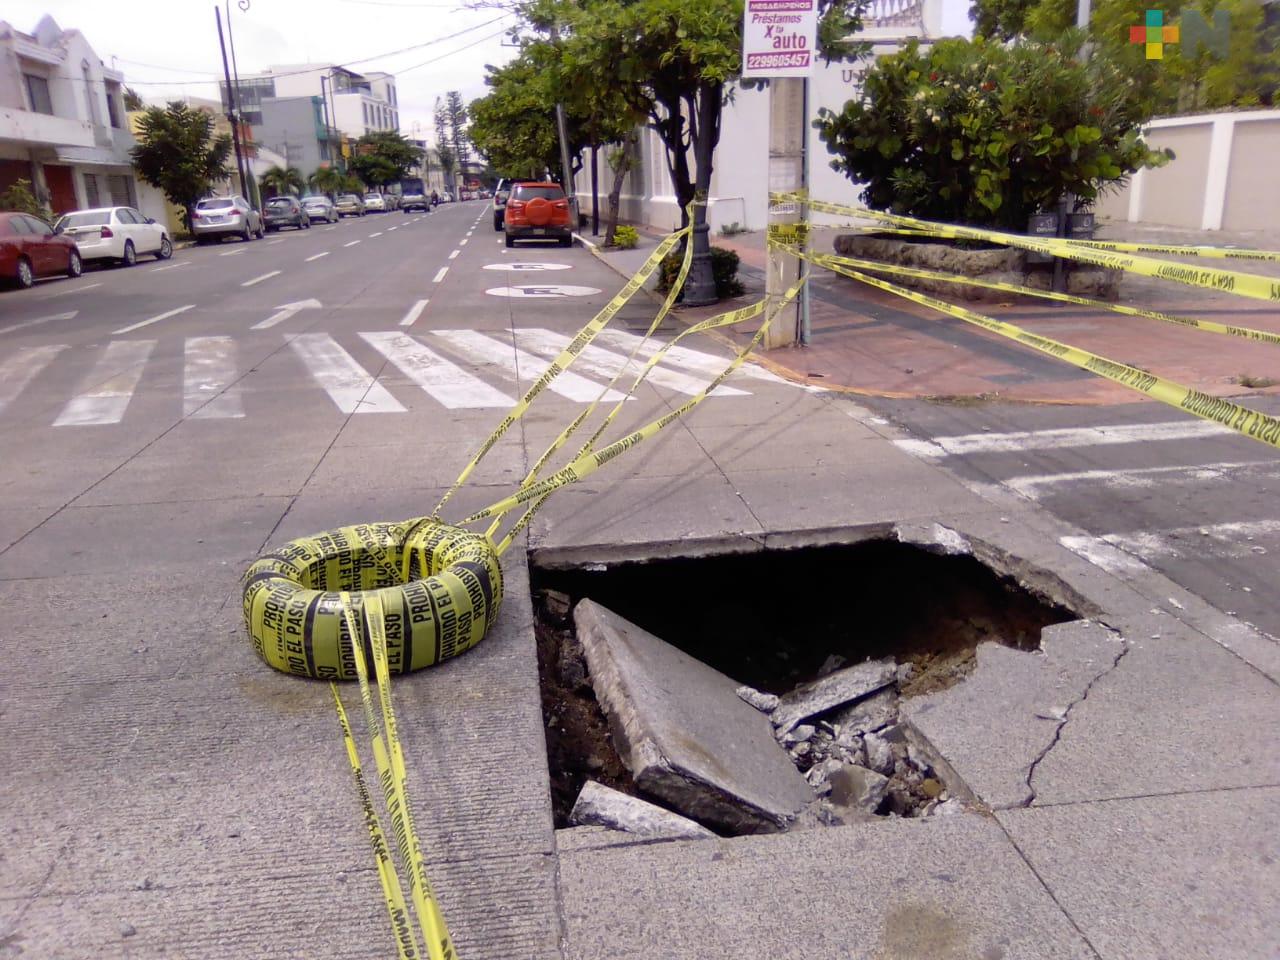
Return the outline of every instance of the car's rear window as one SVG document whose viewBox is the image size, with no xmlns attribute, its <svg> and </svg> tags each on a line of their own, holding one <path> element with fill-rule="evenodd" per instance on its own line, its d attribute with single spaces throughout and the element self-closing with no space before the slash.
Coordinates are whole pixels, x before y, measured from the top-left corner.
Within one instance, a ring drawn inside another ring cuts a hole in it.
<svg viewBox="0 0 1280 960">
<path fill-rule="evenodd" d="M 539 198 L 553 201 L 565 199 L 565 194 L 562 188 L 555 186 L 522 186 L 516 186 L 511 198 L 522 201 L 530 201 Z"/>
<path fill-rule="evenodd" d="M 338 201 L 355 201 L 360 199 L 354 195 L 347 194 L 339 196 Z"/>
<path fill-rule="evenodd" d="M 281 207 L 288 208 L 292 206 L 292 202 L 286 198 L 273 198 L 268 203 L 269 206 L 276 207 Z"/>
<path fill-rule="evenodd" d="M 111 211 L 95 211 L 93 212 L 72 213 L 64 216 L 60 222 L 60 227 L 65 228 L 110 224 Z"/>
<path fill-rule="evenodd" d="M 228 208 L 233 206 L 233 201 L 228 198 L 220 198 L 216 199 L 202 200 L 197 204 L 197 208 L 203 210 Z"/>
</svg>

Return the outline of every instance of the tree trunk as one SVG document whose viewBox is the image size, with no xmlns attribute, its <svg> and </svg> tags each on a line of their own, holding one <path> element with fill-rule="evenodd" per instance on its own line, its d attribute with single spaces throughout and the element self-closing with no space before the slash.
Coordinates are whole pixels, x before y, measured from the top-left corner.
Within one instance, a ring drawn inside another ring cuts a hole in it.
<svg viewBox="0 0 1280 960">
<path fill-rule="evenodd" d="M 600 221 L 599 212 L 598 167 L 598 158 L 599 148 L 598 144 L 591 144 L 591 183 L 592 205 L 592 235 L 596 237 L 599 233 L 599 225 Z"/>
<path fill-rule="evenodd" d="M 626 176 L 630 169 L 631 163 L 631 156 L 627 151 L 630 144 L 624 143 L 622 147 L 618 163 L 614 170 L 614 179 L 608 198 L 608 219 L 604 241 L 605 246 L 612 246 L 614 242 L 620 209 L 620 199 Z"/>
<path fill-rule="evenodd" d="M 691 186 L 691 197 L 703 201 L 694 207 L 693 222 L 693 259 L 685 290 L 684 302 L 688 305 L 705 305 L 718 300 L 711 260 L 706 200 L 708 199 L 713 167 L 714 150 L 719 140 L 722 99 L 722 86 L 718 83 L 705 83 L 700 86 L 696 103 L 696 115 L 694 144 L 696 181 Z"/>
</svg>

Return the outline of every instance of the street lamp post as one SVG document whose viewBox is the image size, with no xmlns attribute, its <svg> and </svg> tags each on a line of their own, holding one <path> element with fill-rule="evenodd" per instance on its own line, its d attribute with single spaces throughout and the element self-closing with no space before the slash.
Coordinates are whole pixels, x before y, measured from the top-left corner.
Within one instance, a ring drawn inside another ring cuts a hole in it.
<svg viewBox="0 0 1280 960">
<path fill-rule="evenodd" d="M 221 11 L 215 6 L 215 14 L 223 63 L 227 94 L 228 120 L 231 126 L 232 138 L 236 159 L 238 176 L 242 195 L 249 199 L 249 194 L 246 183 L 243 156 L 238 125 L 238 111 L 236 91 L 232 84 L 232 79 L 228 63 L 223 31 Z"/>
</svg>

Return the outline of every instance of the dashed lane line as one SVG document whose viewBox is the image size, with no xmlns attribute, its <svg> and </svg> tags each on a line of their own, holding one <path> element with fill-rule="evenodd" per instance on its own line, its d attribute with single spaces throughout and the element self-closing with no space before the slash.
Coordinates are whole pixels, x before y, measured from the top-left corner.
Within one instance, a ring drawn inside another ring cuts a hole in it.
<svg viewBox="0 0 1280 960">
<path fill-rule="evenodd" d="M 189 304 L 165 312 L 149 318 L 113 331 L 114 335 L 125 334 L 168 318 L 182 313 L 194 308 L 195 304 Z"/>
<path fill-rule="evenodd" d="M 282 270 L 274 270 L 251 279 L 242 283 L 241 287 L 249 287 L 281 274 Z"/>
<path fill-rule="evenodd" d="M 420 299 L 414 304 L 399 322 L 399 325 L 403 327 L 411 326 L 419 318 L 426 307 L 429 303 L 429 299 Z"/>
<path fill-rule="evenodd" d="M 311 262 L 313 261 L 329 255 L 329 251 L 324 251 L 311 256 L 307 258 L 305 262 Z"/>
<path fill-rule="evenodd" d="M 447 267 L 441 267 L 433 279 L 432 283 L 439 283 L 443 281 L 448 272 L 449 268 Z"/>
<path fill-rule="evenodd" d="M 362 242 L 357 239 L 344 244 L 344 247 L 351 247 Z"/>
</svg>

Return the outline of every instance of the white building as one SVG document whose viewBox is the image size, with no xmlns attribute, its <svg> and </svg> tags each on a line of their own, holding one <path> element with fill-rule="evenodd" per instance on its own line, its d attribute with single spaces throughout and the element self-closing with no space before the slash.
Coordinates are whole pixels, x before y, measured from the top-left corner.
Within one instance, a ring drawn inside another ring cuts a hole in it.
<svg viewBox="0 0 1280 960">
<path fill-rule="evenodd" d="M 708 218 L 713 232 L 735 223 L 748 230 L 766 228 L 769 185 L 769 90 L 738 88 L 724 109 L 711 184 Z M 635 162 L 622 194 L 621 218 L 666 229 L 678 227 L 681 219 L 662 144 L 657 132 L 641 127 Z M 943 36 L 942 21 L 944 0 L 871 0 L 863 16 L 864 29 L 857 38 L 873 42 L 875 56 L 895 52 L 908 38 L 935 39 Z M 847 101 L 858 96 L 861 72 L 867 62 L 826 64 L 819 60 L 810 81 L 809 117 L 816 117 L 820 107 L 839 112 Z M 829 166 L 830 156 L 816 129 L 806 126 L 811 194 L 834 202 L 857 203 L 859 188 Z M 586 152 L 575 185 L 582 211 L 590 210 L 590 152 Z M 613 175 L 600 151 L 598 176 L 602 212 Z M 824 215 L 814 214 L 814 221 L 828 219 Z"/>
<path fill-rule="evenodd" d="M 137 192 L 129 152 L 135 142 L 126 120 L 123 98 L 123 74 L 106 67 L 79 30 L 63 30 L 50 16 L 44 16 L 30 35 L 0 20 L 0 190 L 23 178 L 32 182 L 37 197 L 56 213 L 79 208 L 106 205 L 137 205 Z"/>
<path fill-rule="evenodd" d="M 237 86 L 240 111 L 245 121 L 256 127 L 263 125 L 262 100 L 276 98 L 321 97 L 323 108 L 330 114 L 328 123 L 349 137 L 356 138 L 375 131 L 397 131 L 399 127 L 399 109 L 394 76 L 383 72 L 360 73 L 332 64 L 313 64 L 274 65 L 260 73 L 241 75 Z M 224 105 L 227 99 L 226 84 L 221 82 L 219 86 Z"/>
</svg>

